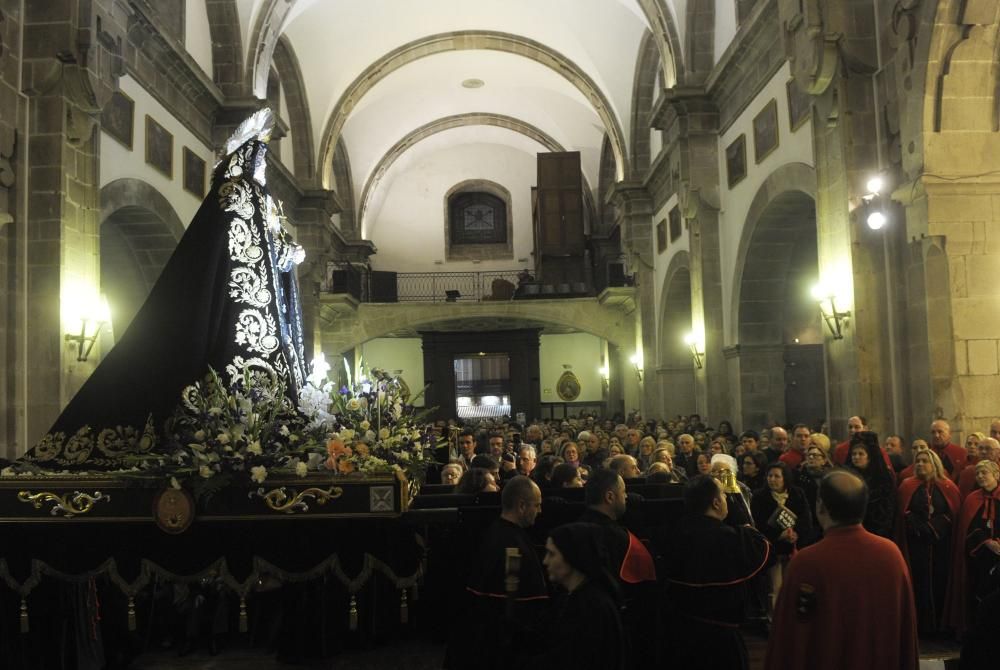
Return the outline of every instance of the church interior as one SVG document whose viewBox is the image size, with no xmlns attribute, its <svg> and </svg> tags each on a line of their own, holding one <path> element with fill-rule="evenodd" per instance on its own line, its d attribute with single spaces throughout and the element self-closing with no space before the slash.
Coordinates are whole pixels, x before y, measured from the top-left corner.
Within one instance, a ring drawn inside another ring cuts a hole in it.
<svg viewBox="0 0 1000 670">
<path fill-rule="evenodd" d="M 727 422 L 734 433 L 801 423 L 839 443 L 849 437 L 849 419 L 861 416 L 873 432 L 900 437 L 907 461 L 912 440 L 929 439 L 931 421 L 946 420 L 958 445 L 1000 416 L 1000 289 L 989 268 L 1000 255 L 1000 3 L 984 0 L 0 0 L 0 458 L 7 464 L 30 454 L 129 329 L 212 191 L 227 141 L 247 118 L 266 107 L 274 114 L 265 168 L 280 228 L 305 253 L 295 272 L 304 364 L 325 356 L 334 386 L 348 385 L 374 365 L 389 372 L 436 419 L 563 423 L 582 417 L 663 421 L 697 415 L 708 427 Z M 343 570 L 375 572 L 396 601 L 414 597 L 410 556 L 394 565 L 387 551 Z M 331 582 L 326 594 L 364 630 L 374 608 Z M 11 622 L 23 617 L 29 587 L 1 564 Z M 132 611 L 139 589 L 116 596 Z M 236 606 L 244 624 L 247 591 Z M 184 312 L 162 319 L 183 325 Z"/>
</svg>

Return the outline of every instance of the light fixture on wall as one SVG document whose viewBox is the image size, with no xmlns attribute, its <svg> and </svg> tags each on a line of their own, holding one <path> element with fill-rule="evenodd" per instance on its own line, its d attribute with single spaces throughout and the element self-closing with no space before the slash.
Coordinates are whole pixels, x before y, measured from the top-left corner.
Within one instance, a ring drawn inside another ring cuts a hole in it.
<svg viewBox="0 0 1000 670">
<path fill-rule="evenodd" d="M 74 300 L 68 300 L 70 309 L 77 312 L 67 319 L 73 332 L 65 334 L 65 341 L 77 344 L 77 362 L 86 362 L 103 327 L 110 323 L 110 312 L 107 300 L 102 297 L 96 300 L 85 300 L 78 302 Z M 77 324 L 79 324 L 79 334 L 75 333 Z"/>
<path fill-rule="evenodd" d="M 703 359 L 705 354 L 704 347 L 704 342 L 699 340 L 692 331 L 684 335 L 684 342 L 689 348 L 696 367 L 698 369 L 703 369 Z"/>
<path fill-rule="evenodd" d="M 310 366 L 312 371 L 307 380 L 319 389 L 327 380 L 327 375 L 331 368 L 325 357 L 325 353 L 321 352 L 313 358 Z"/>
<path fill-rule="evenodd" d="M 643 358 L 641 353 L 637 352 L 631 356 L 629 360 L 632 364 L 635 370 L 637 380 L 641 383 L 643 379 Z"/>
<path fill-rule="evenodd" d="M 876 175 L 868 180 L 866 184 L 867 193 L 862 197 L 863 205 L 863 213 L 868 227 L 873 230 L 879 230 L 888 222 L 888 218 L 882 193 L 885 187 L 885 182 L 882 176 Z"/>
<path fill-rule="evenodd" d="M 843 330 L 851 314 L 849 310 L 840 311 L 837 307 L 837 299 L 835 293 L 831 290 L 827 290 L 822 285 L 818 284 L 812 288 L 812 296 L 818 302 L 822 316 L 828 327 L 834 339 L 843 339 Z"/>
</svg>

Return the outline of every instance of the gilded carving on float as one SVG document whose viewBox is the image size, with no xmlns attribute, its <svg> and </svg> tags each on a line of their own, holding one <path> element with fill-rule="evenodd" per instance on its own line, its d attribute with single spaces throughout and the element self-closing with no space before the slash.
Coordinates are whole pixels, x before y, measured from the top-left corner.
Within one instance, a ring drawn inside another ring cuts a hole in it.
<svg viewBox="0 0 1000 670">
<path fill-rule="evenodd" d="M 102 501 L 110 502 L 110 496 L 103 494 L 99 491 L 95 491 L 93 495 L 77 491 L 60 496 L 59 494 L 48 492 L 31 493 L 30 491 L 19 491 L 17 497 L 19 501 L 32 504 L 35 509 L 41 509 L 44 504 L 49 502 L 56 503 L 49 512 L 54 516 L 63 513 L 67 519 L 77 515 L 85 514 L 91 510 L 97 502 Z"/>
<path fill-rule="evenodd" d="M 293 489 L 288 489 L 281 487 L 265 492 L 265 488 L 259 488 L 255 491 L 251 491 L 247 496 L 251 499 L 258 497 L 263 498 L 268 508 L 274 511 L 290 514 L 300 511 L 305 513 L 310 509 L 306 499 L 313 499 L 317 505 L 323 505 L 329 500 L 340 498 L 343 492 L 342 488 L 332 486 L 326 489 L 311 487 L 304 490 L 300 493 Z"/>
</svg>

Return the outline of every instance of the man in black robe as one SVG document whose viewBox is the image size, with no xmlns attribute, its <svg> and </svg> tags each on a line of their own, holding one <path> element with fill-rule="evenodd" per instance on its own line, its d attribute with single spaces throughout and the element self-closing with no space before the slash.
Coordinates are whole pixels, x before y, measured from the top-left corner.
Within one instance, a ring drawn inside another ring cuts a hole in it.
<svg viewBox="0 0 1000 670">
<path fill-rule="evenodd" d="M 745 618 L 746 589 L 751 579 L 764 568 L 770 555 L 770 546 L 764 536 L 748 524 L 748 518 L 729 519 L 731 514 L 725 490 L 719 481 L 705 474 L 691 479 L 684 487 L 684 515 L 673 531 L 659 542 L 664 558 L 668 603 L 672 615 L 668 620 L 675 622 L 665 652 L 670 667 L 694 670 L 721 668 L 748 668 L 747 651 L 739 629 Z M 741 512 L 733 507 L 733 517 Z"/>
<path fill-rule="evenodd" d="M 541 563 L 525 529 L 532 526 L 541 509 L 541 491 L 531 479 L 525 476 L 516 476 L 504 486 L 501 499 L 501 515 L 482 536 L 467 585 L 467 607 L 463 615 L 454 617 L 455 626 L 446 655 L 445 667 L 452 669 L 509 668 L 518 667 L 523 658 L 538 650 L 540 641 L 536 637 L 543 628 L 544 619 L 548 611 L 548 589 Z M 513 549 L 518 558 L 510 558 Z"/>
<path fill-rule="evenodd" d="M 651 668 L 659 666 L 655 632 L 658 616 L 655 598 L 656 573 L 652 556 L 636 535 L 621 524 L 628 511 L 628 500 L 624 480 L 615 470 L 599 469 L 592 474 L 585 487 L 585 500 L 587 507 L 577 521 L 593 524 L 600 528 L 607 554 L 608 570 L 618 581 L 624 600 L 622 617 L 628 641 L 629 657 L 628 667 Z"/>
</svg>

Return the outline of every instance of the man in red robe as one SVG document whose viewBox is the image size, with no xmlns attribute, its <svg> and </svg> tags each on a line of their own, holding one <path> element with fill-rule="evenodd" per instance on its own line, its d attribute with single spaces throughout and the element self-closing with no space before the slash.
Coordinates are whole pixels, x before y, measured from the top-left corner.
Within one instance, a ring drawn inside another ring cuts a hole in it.
<svg viewBox="0 0 1000 670">
<path fill-rule="evenodd" d="M 928 445 L 940 458 L 950 479 L 957 483 L 967 461 L 967 451 L 962 447 L 950 442 L 951 435 L 950 426 L 946 420 L 939 419 L 932 422 L 930 431 L 932 435 Z"/>
<path fill-rule="evenodd" d="M 849 456 L 851 438 L 857 433 L 869 430 L 866 418 L 859 416 L 853 416 L 849 418 L 847 426 L 848 430 L 848 439 L 836 445 L 832 455 L 832 459 L 835 465 L 842 466 L 846 464 Z"/>
<path fill-rule="evenodd" d="M 868 495 L 864 481 L 852 473 L 839 470 L 826 474 L 819 487 L 817 515 L 825 534 L 821 541 L 798 552 L 790 562 L 777 603 L 765 664 L 766 670 L 841 670 L 845 668 L 884 668 L 915 670 L 919 662 L 916 614 L 909 570 L 898 548 L 890 541 L 867 532 L 862 526 Z"/>
</svg>

